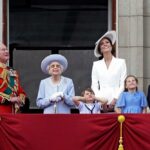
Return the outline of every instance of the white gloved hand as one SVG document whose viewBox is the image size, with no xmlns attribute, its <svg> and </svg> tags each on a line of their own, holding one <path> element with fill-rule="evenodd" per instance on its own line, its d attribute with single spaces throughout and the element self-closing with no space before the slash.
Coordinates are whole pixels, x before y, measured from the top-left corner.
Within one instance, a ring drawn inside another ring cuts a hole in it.
<svg viewBox="0 0 150 150">
<path fill-rule="evenodd" d="M 57 92 L 58 95 L 56 96 L 63 97 L 64 96 L 63 92 Z"/>
<path fill-rule="evenodd" d="M 63 92 L 57 92 L 51 95 L 53 96 L 50 97 L 50 101 L 56 102 L 54 101 L 60 101 L 61 99 L 62 97 L 63 99 Z"/>
<path fill-rule="evenodd" d="M 52 97 L 56 97 L 55 98 L 59 97 L 63 97 L 63 92 L 57 92 L 53 94 Z"/>
<path fill-rule="evenodd" d="M 57 96 L 55 92 L 54 94 L 52 94 L 51 98 L 50 96 L 50 101 L 51 101 L 55 102 L 57 98 Z"/>
<path fill-rule="evenodd" d="M 62 100 L 62 98 L 60 96 L 56 98 L 56 102 L 58 102 Z"/>
</svg>

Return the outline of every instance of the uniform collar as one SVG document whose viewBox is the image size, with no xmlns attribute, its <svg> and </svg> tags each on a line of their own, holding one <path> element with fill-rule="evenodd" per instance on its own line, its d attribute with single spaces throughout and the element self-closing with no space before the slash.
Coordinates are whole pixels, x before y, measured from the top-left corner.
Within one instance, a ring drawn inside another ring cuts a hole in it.
<svg viewBox="0 0 150 150">
<path fill-rule="evenodd" d="M 3 68 L 7 68 L 7 65 L 1 62 L 0 63 L 0 67 Z"/>
</svg>

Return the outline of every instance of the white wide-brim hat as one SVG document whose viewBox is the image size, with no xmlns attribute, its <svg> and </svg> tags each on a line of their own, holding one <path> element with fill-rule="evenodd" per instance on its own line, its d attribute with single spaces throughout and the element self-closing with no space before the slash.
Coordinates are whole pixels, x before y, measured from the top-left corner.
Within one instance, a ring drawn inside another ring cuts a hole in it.
<svg viewBox="0 0 150 150">
<path fill-rule="evenodd" d="M 100 38 L 95 44 L 94 54 L 96 57 L 100 57 L 101 55 L 98 50 L 99 44 L 101 40 L 105 37 L 109 38 L 111 41 L 113 46 L 116 41 L 116 31 L 112 31 L 114 30 L 106 32 L 101 38 L 100 36 Z"/>
<path fill-rule="evenodd" d="M 67 59 L 63 56 L 59 54 L 52 54 L 48 56 L 43 59 L 41 63 L 41 67 L 42 71 L 46 74 L 49 74 L 48 68 L 49 70 L 48 66 L 53 62 L 57 62 L 60 63 L 63 67 L 63 72 L 67 69 L 68 65 L 68 63 Z"/>
</svg>

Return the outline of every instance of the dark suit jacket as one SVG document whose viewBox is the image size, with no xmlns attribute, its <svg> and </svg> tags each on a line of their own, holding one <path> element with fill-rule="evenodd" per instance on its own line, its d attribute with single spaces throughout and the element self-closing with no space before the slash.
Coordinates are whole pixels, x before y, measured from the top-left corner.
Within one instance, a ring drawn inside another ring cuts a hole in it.
<svg viewBox="0 0 150 150">
<path fill-rule="evenodd" d="M 150 84 L 148 87 L 147 98 L 147 100 L 149 108 L 150 108 Z"/>
</svg>

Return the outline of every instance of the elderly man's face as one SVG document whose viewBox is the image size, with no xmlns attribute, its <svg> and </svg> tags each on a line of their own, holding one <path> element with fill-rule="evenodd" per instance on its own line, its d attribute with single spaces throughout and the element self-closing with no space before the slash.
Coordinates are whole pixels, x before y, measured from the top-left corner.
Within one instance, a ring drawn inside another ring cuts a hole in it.
<svg viewBox="0 0 150 150">
<path fill-rule="evenodd" d="M 4 44 L 0 43 L 0 62 L 4 63 L 8 63 L 7 62 L 9 59 L 10 58 L 8 49 L 7 48 Z"/>
</svg>

